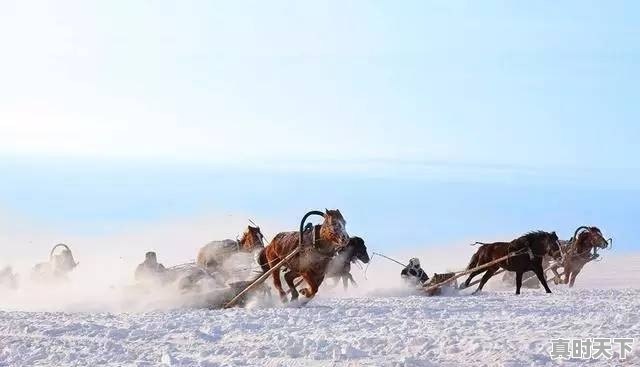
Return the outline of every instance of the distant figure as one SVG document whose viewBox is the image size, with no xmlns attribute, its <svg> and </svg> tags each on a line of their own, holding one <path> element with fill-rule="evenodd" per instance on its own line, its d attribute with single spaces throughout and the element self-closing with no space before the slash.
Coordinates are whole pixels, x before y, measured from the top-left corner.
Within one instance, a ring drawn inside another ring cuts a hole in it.
<svg viewBox="0 0 640 367">
<path fill-rule="evenodd" d="M 261 232 L 259 227 L 248 226 L 247 229 L 237 241 L 229 239 L 216 241 L 212 241 L 201 248 L 197 255 L 196 264 L 210 273 L 219 272 L 227 279 L 230 276 L 223 269 L 223 263 L 233 255 L 239 253 L 251 253 L 256 250 L 264 248 L 264 237 Z"/>
<path fill-rule="evenodd" d="M 70 248 L 65 244 L 60 243 L 54 246 L 50 252 L 48 262 L 39 263 L 34 266 L 31 273 L 31 279 L 40 283 L 63 282 L 68 280 L 67 276 L 78 264 L 74 258 Z"/>
<path fill-rule="evenodd" d="M 17 287 L 17 277 L 13 272 L 11 266 L 7 266 L 0 270 L 0 287 L 5 287 L 11 289 L 16 289 Z"/>
<path fill-rule="evenodd" d="M 401 272 L 401 277 L 410 283 L 417 285 L 422 285 L 426 283 L 429 279 L 429 278 L 425 271 L 421 268 L 420 264 L 419 259 L 415 258 L 411 258 L 409 263 Z"/>
<path fill-rule="evenodd" d="M 145 256 L 145 261 L 137 266 L 135 273 L 135 281 L 158 281 L 162 282 L 167 272 L 167 270 L 162 264 L 157 262 L 156 252 L 147 252 Z"/>
</svg>

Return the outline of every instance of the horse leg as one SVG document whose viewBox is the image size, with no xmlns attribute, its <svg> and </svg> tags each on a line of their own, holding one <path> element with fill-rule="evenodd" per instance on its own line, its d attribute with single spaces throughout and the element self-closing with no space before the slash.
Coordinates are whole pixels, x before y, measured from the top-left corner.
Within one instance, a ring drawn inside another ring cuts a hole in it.
<svg viewBox="0 0 640 367">
<path fill-rule="evenodd" d="M 315 287 L 311 287 L 314 292 L 314 296 L 317 292 L 324 279 L 325 275 L 323 274 L 318 274 L 317 278 L 315 278 Z"/>
<path fill-rule="evenodd" d="M 276 269 L 272 274 L 272 275 L 274 286 L 278 291 L 281 299 L 284 302 L 288 301 L 287 300 L 286 292 L 283 290 L 281 282 L 280 275 L 281 269 Z M 278 262 L 276 261 L 270 261 L 268 266 L 272 267 Z"/>
<path fill-rule="evenodd" d="M 321 275 L 316 278 L 313 273 L 303 273 L 303 277 L 309 286 L 309 287 L 304 289 L 299 292 L 306 296 L 304 297 L 310 298 L 314 297 L 318 290 L 318 289 L 324 278 L 324 275 Z"/>
<path fill-rule="evenodd" d="M 578 274 L 577 270 L 576 272 L 572 273 L 569 284 L 569 287 L 572 288 L 574 286 L 575 280 Z"/>
<path fill-rule="evenodd" d="M 352 286 L 357 287 L 358 287 L 358 286 L 353 277 L 351 274 L 352 273 L 347 273 L 347 276 L 350 281 L 352 285 Z"/>
<path fill-rule="evenodd" d="M 523 272 L 519 271 L 517 272 L 516 273 L 516 295 L 519 295 L 520 293 L 522 282 Z"/>
<path fill-rule="evenodd" d="M 483 269 L 481 270 L 479 270 L 472 272 L 465 282 L 464 284 L 464 288 L 467 288 L 469 285 L 472 279 L 479 274 L 486 271 Z"/>
<path fill-rule="evenodd" d="M 482 289 L 485 284 L 494 274 L 499 268 L 500 267 L 491 267 L 486 270 L 486 271 L 481 280 L 479 286 L 473 294 L 475 294 L 482 290 Z"/>
<path fill-rule="evenodd" d="M 565 267 L 564 272 L 565 278 L 563 282 L 564 284 L 568 284 L 569 282 L 570 276 L 573 271 L 574 271 L 572 267 Z"/>
<path fill-rule="evenodd" d="M 306 297 L 310 299 L 313 294 L 313 287 L 316 285 L 315 280 L 311 274 L 307 273 L 303 273 L 302 276 L 308 285 L 309 286 L 300 290 L 300 293 Z"/>
<path fill-rule="evenodd" d="M 548 286 L 544 273 L 543 269 L 541 264 L 538 264 L 534 266 L 534 271 L 540 282 L 543 286 L 545 289 L 546 293 L 552 293 Z"/>
<path fill-rule="evenodd" d="M 581 268 L 577 268 L 579 269 L 575 269 L 571 275 L 569 285 L 569 287 L 573 287 L 577 276 L 581 270 Z"/>
<path fill-rule="evenodd" d="M 291 301 L 294 301 L 298 299 L 299 295 L 294 282 L 295 279 L 298 275 L 292 271 L 290 271 L 286 273 L 284 277 L 286 282 L 290 289 L 291 293 Z"/>
<path fill-rule="evenodd" d="M 550 269 L 554 275 L 554 276 L 553 280 L 555 285 L 559 284 L 559 282 L 561 279 L 559 274 L 557 270 L 558 268 L 558 266 L 552 266 Z"/>
</svg>

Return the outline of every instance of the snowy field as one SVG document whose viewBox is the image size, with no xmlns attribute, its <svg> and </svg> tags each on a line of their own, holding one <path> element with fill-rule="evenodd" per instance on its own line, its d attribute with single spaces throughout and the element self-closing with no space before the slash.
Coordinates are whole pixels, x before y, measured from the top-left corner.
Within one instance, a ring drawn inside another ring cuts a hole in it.
<svg viewBox="0 0 640 367">
<path fill-rule="evenodd" d="M 249 309 L 215 310 L 188 309 L 154 305 L 155 310 L 114 309 L 124 301 L 116 297 L 117 291 L 113 289 L 103 294 L 104 308 L 99 305 L 98 291 L 86 295 L 86 299 L 68 294 L 61 299 L 51 295 L 28 299 L 21 295 L 4 294 L 0 302 L 0 360 L 0 366 L 63 366 L 72 365 L 95 366 L 363 366 L 588 366 L 640 365 L 640 349 L 637 344 L 627 360 L 556 361 L 550 358 L 550 338 L 640 337 L 640 258 L 636 256 L 608 256 L 604 261 L 588 265 L 575 289 L 552 285 L 553 294 L 548 295 L 539 289 L 524 289 L 523 294 L 517 297 L 511 287 L 503 288 L 496 279 L 481 295 L 471 296 L 468 291 L 435 297 L 416 296 L 388 280 L 398 269 L 387 263 L 374 262 L 380 271 L 368 270 L 368 279 L 360 279 L 361 286 L 353 292 L 345 293 L 339 288 L 322 287 L 320 296 L 301 309 L 256 301 Z"/>
</svg>

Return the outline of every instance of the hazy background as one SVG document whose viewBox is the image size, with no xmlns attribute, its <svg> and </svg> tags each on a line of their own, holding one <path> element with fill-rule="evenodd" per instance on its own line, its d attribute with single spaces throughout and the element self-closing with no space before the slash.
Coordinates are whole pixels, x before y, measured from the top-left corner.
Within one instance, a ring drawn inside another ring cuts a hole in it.
<svg viewBox="0 0 640 367">
<path fill-rule="evenodd" d="M 340 208 L 347 218 L 349 232 L 364 237 L 370 247 L 388 253 L 408 253 L 410 249 L 464 244 L 476 240 L 508 239 L 533 229 L 555 230 L 566 239 L 578 225 L 595 224 L 614 239 L 614 251 L 622 253 L 637 251 L 636 234 L 640 205 L 638 72 L 640 28 L 637 2 L 543 1 L 527 4 L 502 2 L 392 2 L 364 1 L 308 3 L 288 2 L 150 2 L 10 1 L 0 2 L 0 245 L 0 264 L 45 261 L 49 248 L 60 241 L 70 244 L 81 261 L 92 256 L 141 260 L 146 249 L 159 249 L 159 259 L 169 263 L 192 259 L 202 242 L 239 235 L 250 217 L 261 225 L 269 238 L 279 230 L 294 229 L 307 209 Z M 458 262 L 464 267 L 469 257 L 465 252 Z"/>
</svg>

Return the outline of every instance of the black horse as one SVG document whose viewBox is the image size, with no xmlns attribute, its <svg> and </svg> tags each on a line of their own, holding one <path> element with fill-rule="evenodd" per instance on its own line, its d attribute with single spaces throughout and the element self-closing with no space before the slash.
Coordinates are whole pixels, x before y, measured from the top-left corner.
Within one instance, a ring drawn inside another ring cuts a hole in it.
<svg viewBox="0 0 640 367">
<path fill-rule="evenodd" d="M 471 273 L 464 286 L 468 287 L 473 277 L 481 273 L 485 272 L 475 293 L 481 290 L 485 284 L 494 274 L 500 267 L 508 271 L 516 272 L 516 294 L 520 294 L 523 273 L 529 271 L 533 271 L 536 275 L 545 289 L 547 293 L 551 293 L 543 273 L 542 262 L 544 256 L 548 255 L 557 259 L 560 257 L 559 242 L 558 237 L 555 232 L 534 231 L 526 234 L 510 242 L 499 242 L 488 244 L 483 244 L 472 257 L 467 269 L 471 269 L 498 259 L 512 253 L 517 255 L 508 258 L 489 267 Z"/>
<path fill-rule="evenodd" d="M 350 281 L 352 285 L 357 286 L 350 272 L 352 262 L 359 260 L 366 264 L 370 261 L 366 246 L 362 238 L 354 236 L 350 238 L 348 244 L 336 254 L 327 267 L 326 278 L 335 278 L 335 283 L 336 285 L 341 278 L 345 291 L 348 287 L 348 282 Z"/>
</svg>

